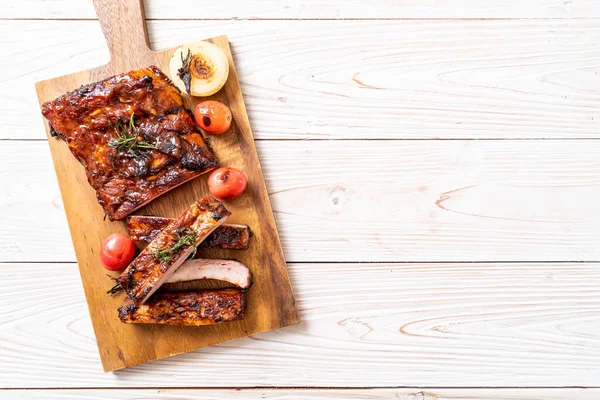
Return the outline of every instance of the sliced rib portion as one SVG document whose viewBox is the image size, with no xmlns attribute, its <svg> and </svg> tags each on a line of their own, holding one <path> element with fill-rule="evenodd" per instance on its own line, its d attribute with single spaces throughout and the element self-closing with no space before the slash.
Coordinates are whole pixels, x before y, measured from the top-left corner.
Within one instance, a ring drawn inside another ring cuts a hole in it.
<svg viewBox="0 0 600 400">
<path fill-rule="evenodd" d="M 250 239 L 252 233 L 247 225 L 227 224 L 223 224 L 214 231 L 201 245 L 201 247 L 234 250 L 248 250 Z M 127 218 L 127 227 L 129 235 L 139 248 L 147 246 L 151 241 L 155 239 L 158 235 L 173 219 L 160 217 L 148 216 L 140 216 L 134 215 Z"/>
<path fill-rule="evenodd" d="M 192 281 L 209 279 L 227 282 L 245 290 L 249 289 L 252 284 L 252 275 L 250 269 L 243 264 L 235 260 L 219 259 L 195 259 L 186 261 L 163 282 L 162 284 L 187 282 Z M 113 294 L 121 290 L 121 286 L 117 284 L 107 292 Z"/>
<path fill-rule="evenodd" d="M 121 220 L 130 213 L 177 186 L 217 166 L 217 161 L 185 108 L 180 92 L 156 66 L 150 66 L 125 73 L 83 86 L 42 105 L 42 113 L 49 121 L 51 134 L 67 142 L 69 149 L 85 169 L 89 183 L 96 191 L 97 198 L 110 220 Z"/>
<path fill-rule="evenodd" d="M 210 195 L 193 204 L 183 214 L 168 225 L 133 261 L 117 280 L 128 296 L 138 305 L 145 302 L 188 257 L 203 240 L 216 228 L 223 223 L 230 214 L 221 202 Z"/>
<path fill-rule="evenodd" d="M 167 324 L 171 325 L 192 326 L 207 325 L 244 319 L 244 314 L 246 306 L 245 299 L 245 292 L 239 289 L 222 289 L 218 290 L 211 290 L 188 292 L 164 293 L 158 293 L 148 300 L 145 304 L 137 305 L 128 297 L 118 310 L 119 317 L 123 323 Z"/>
<path fill-rule="evenodd" d="M 164 283 L 176 283 L 196 280 L 211 279 L 224 281 L 232 284 L 242 289 L 248 289 L 252 283 L 252 277 L 251 272 L 247 266 L 235 260 L 215 259 L 195 259 L 184 262 Z"/>
</svg>

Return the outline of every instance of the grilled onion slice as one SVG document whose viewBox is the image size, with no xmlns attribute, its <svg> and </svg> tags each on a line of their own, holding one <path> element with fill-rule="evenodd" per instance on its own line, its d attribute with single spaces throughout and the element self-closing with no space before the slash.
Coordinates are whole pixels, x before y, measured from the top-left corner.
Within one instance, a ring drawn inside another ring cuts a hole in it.
<svg viewBox="0 0 600 400">
<path fill-rule="evenodd" d="M 211 43 L 203 41 L 197 41 L 186 44 L 177 49 L 173 54 L 170 61 L 170 73 L 172 81 L 180 90 L 193 96 L 203 97 L 212 95 L 221 89 L 227 80 L 229 71 L 229 64 L 226 54 L 218 47 Z"/>
</svg>

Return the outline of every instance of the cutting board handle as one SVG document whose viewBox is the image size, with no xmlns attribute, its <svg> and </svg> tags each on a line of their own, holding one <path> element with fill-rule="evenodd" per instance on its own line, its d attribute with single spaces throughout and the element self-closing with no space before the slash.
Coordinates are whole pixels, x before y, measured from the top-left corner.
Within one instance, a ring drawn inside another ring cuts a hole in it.
<svg viewBox="0 0 600 400">
<path fill-rule="evenodd" d="M 113 66 L 121 64 L 126 69 L 134 54 L 138 58 L 146 52 L 149 56 L 152 52 L 149 46 L 147 34 L 143 3 L 143 0 L 93 0 L 97 15 L 108 46 L 111 58 L 109 62 Z"/>
</svg>

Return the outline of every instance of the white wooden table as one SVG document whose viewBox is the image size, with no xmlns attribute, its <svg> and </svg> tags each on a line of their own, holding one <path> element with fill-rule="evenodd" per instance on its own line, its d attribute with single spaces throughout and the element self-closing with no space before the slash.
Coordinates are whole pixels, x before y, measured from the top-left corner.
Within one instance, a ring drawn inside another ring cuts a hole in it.
<svg viewBox="0 0 600 400">
<path fill-rule="evenodd" d="M 6 2 L 0 11 L 0 188 L 0 398 L 312 399 L 339 398 L 474 399 L 600 399 L 600 84 L 600 0 L 315 1 L 309 0 L 212 2 L 147 0 L 146 9 L 151 45 L 161 48 L 225 33 L 231 41 L 303 321 L 298 325 L 113 373 L 102 372 L 33 86 L 35 81 L 104 64 L 109 56 L 90 0 L 21 0 Z"/>
</svg>

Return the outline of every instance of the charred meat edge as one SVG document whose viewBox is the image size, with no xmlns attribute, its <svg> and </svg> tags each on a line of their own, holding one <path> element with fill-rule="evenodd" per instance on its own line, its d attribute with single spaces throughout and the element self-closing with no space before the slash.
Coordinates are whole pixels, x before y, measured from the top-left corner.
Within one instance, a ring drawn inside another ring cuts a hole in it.
<svg viewBox="0 0 600 400">
<path fill-rule="evenodd" d="M 248 225 L 232 224 L 223 224 L 214 231 L 201 245 L 201 247 L 232 250 L 248 250 L 251 238 L 253 234 Z M 143 248 L 149 244 L 174 219 L 168 218 L 152 216 L 143 216 L 135 215 L 128 217 L 127 222 L 128 233 L 131 238 L 139 248 Z"/>
<path fill-rule="evenodd" d="M 238 289 L 219 289 L 188 292 L 157 293 L 144 304 L 138 305 L 131 299 L 127 297 L 118 311 L 120 320 L 125 323 L 163 324 L 185 326 L 194 326 L 207 325 L 244 319 L 246 304 L 246 296 L 245 291 Z"/>
<path fill-rule="evenodd" d="M 193 204 L 179 217 L 169 224 L 133 261 L 117 280 L 128 296 L 138 305 L 144 303 L 188 257 L 203 240 L 216 228 L 223 223 L 230 214 L 220 201 L 211 196 L 207 196 Z M 157 252 L 176 247 L 182 235 L 188 231 L 194 240 L 179 248 L 167 259 L 161 259 L 157 256 Z"/>
</svg>

